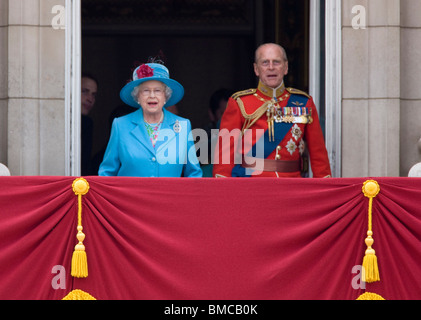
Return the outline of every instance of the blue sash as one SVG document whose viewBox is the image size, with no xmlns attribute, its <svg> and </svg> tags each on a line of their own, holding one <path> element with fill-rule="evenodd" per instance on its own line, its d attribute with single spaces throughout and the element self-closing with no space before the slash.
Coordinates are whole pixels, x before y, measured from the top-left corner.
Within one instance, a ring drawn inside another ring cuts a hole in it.
<svg viewBox="0 0 421 320">
<path fill-rule="evenodd" d="M 249 152 L 247 154 L 248 157 L 256 157 L 257 153 L 257 148 L 262 145 L 264 146 L 264 160 L 274 151 L 284 138 L 287 133 L 292 129 L 293 123 L 280 123 L 274 122 L 274 141 L 269 141 L 269 130 L 266 130 L 264 135 L 261 137 L 257 143 L 253 145 Z M 298 95 L 292 94 L 288 100 L 287 107 L 296 107 L 297 105 L 306 106 L 308 99 L 305 95 Z M 239 164 L 234 166 L 232 170 L 232 177 L 251 177 L 251 175 L 247 175 L 244 167 Z"/>
</svg>

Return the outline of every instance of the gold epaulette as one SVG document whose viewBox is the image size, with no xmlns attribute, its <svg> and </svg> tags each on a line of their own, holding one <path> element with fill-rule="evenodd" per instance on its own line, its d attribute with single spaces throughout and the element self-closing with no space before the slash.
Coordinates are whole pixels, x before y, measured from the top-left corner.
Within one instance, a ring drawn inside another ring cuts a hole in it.
<svg viewBox="0 0 421 320">
<path fill-rule="evenodd" d="M 235 100 L 239 97 L 247 95 L 250 95 L 256 93 L 256 89 L 255 88 L 253 89 L 249 89 L 241 91 L 239 91 L 233 94 L 232 97 Z"/>
<path fill-rule="evenodd" d="M 287 90 L 287 91 L 292 94 L 296 94 L 303 95 L 310 99 L 311 98 L 310 95 L 309 96 L 306 92 L 293 88 L 289 88 L 291 87 L 285 89 Z"/>
</svg>

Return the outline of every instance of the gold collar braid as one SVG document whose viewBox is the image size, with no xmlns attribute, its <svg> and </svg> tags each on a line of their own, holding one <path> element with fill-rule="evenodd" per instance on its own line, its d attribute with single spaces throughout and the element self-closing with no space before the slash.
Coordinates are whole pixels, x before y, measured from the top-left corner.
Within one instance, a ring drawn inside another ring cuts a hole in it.
<svg viewBox="0 0 421 320">
<path fill-rule="evenodd" d="M 282 95 L 284 93 L 285 89 L 284 81 L 278 88 L 272 88 L 264 84 L 260 81 L 259 80 L 258 89 L 259 91 L 266 96 L 270 98 L 278 97 Z"/>
</svg>

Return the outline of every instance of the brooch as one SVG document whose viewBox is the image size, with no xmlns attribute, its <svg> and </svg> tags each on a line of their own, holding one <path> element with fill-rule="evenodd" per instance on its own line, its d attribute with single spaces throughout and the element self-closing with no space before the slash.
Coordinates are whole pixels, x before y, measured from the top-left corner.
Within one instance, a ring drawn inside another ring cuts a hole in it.
<svg viewBox="0 0 421 320">
<path fill-rule="evenodd" d="M 176 122 L 173 127 L 174 132 L 176 133 L 180 133 L 181 131 L 181 126 L 178 120 L 176 120 Z"/>
</svg>

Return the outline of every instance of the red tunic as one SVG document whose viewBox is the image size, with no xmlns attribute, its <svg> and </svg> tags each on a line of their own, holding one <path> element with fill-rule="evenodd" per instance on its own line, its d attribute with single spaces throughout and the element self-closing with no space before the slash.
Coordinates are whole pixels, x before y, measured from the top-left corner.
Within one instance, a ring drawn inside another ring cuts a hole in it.
<svg viewBox="0 0 421 320">
<path fill-rule="evenodd" d="M 251 145 L 260 145 L 255 142 L 264 143 L 264 154 L 254 151 L 251 156 L 264 159 L 277 160 L 299 161 L 306 147 L 309 154 L 312 172 L 315 178 L 331 177 L 331 170 L 317 111 L 312 98 L 305 93 L 295 89 L 282 87 L 275 92 L 276 99 L 272 98 L 273 90 L 260 83 L 258 88 L 242 91 L 235 94 L 229 99 L 226 110 L 221 120 L 220 131 L 216 148 L 213 169 L 213 176 L 218 177 L 248 176 L 259 177 L 301 177 L 300 169 L 294 172 L 271 172 L 258 170 L 247 174 L 241 164 L 243 155 L 250 154 Z M 268 106 L 272 106 L 273 113 L 267 113 Z M 274 121 L 268 121 L 272 114 L 276 117 Z M 274 125 L 277 131 L 271 130 Z M 276 139 L 270 143 L 272 138 Z M 278 122 L 275 120 L 278 115 Z"/>
</svg>

